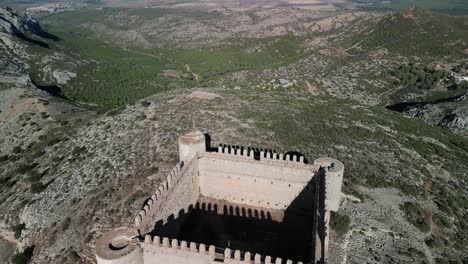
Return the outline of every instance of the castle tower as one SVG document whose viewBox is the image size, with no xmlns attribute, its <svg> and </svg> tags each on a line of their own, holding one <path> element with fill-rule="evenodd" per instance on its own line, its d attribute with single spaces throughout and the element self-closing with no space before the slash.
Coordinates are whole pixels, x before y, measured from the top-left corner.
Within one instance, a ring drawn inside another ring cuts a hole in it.
<svg viewBox="0 0 468 264">
<path fill-rule="evenodd" d="M 316 240 L 315 259 L 326 263 L 328 258 L 329 230 L 330 212 L 332 211 L 337 212 L 339 208 L 341 197 L 341 191 L 344 169 L 344 165 L 338 160 L 330 158 L 319 158 L 314 161 L 314 167 L 318 170 L 323 167 L 325 174 L 325 197 L 324 212 L 318 212 L 323 224 L 323 229 L 318 231 L 316 235 Z"/>
<path fill-rule="evenodd" d="M 319 158 L 314 161 L 314 165 L 318 168 L 323 167 L 326 172 L 325 180 L 326 202 L 326 209 L 336 212 L 339 208 L 341 196 L 342 180 L 343 182 L 344 165 L 339 161 L 335 159 L 331 158 Z"/>
<path fill-rule="evenodd" d="M 96 255 L 96 259 L 98 264 L 143 264 L 143 253 L 138 240 L 135 236 L 135 231 L 132 229 L 122 227 L 124 228 L 117 228 L 106 233 L 97 240 L 95 249 Z"/>
<path fill-rule="evenodd" d="M 187 134 L 180 136 L 178 141 L 179 147 L 179 155 L 180 161 L 187 161 L 192 159 L 198 154 L 196 153 L 201 153 L 206 152 L 206 147 L 205 138 L 204 134 L 200 131 L 195 128 L 193 131 Z"/>
</svg>

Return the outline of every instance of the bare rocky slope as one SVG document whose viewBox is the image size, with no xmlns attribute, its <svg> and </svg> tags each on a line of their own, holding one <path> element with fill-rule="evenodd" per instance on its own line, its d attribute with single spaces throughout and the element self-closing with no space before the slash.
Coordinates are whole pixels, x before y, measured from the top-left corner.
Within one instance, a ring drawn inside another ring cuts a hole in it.
<svg viewBox="0 0 468 264">
<path fill-rule="evenodd" d="M 31 61 L 38 58 L 42 58 L 43 54 L 31 52 L 31 48 L 38 48 L 47 50 L 46 41 L 54 38 L 42 30 L 38 22 L 30 17 L 17 14 L 10 9 L 0 8 L 0 161 L 0 182 L 2 195 L 1 204 L 10 210 L 14 208 L 4 202 L 7 198 L 4 192 L 16 183 L 15 178 L 25 180 L 27 190 L 32 189 L 41 190 L 44 186 L 36 181 L 42 176 L 38 174 L 33 175 L 34 180 L 29 181 L 24 177 L 18 176 L 16 171 L 7 172 L 5 166 L 8 161 L 15 162 L 15 155 L 20 155 L 27 151 L 32 151 L 38 156 L 42 155 L 42 151 L 38 151 L 39 142 L 58 130 L 62 131 L 64 127 L 71 127 L 92 116 L 92 112 L 50 95 L 36 86 L 29 76 L 29 70 Z M 21 242 L 17 241 L 12 231 L 13 226 L 6 224 L 12 216 L 3 210 L 0 214 L 3 220 L 0 224 L 0 262 L 10 263 L 13 252 L 33 251 L 23 247 Z M 32 164 L 24 164 L 23 169 L 29 166 L 35 166 Z M 21 170 L 17 163 L 14 168 Z M 17 258 L 15 263 L 19 263 Z"/>
<path fill-rule="evenodd" d="M 438 100 L 426 102 L 404 103 L 400 103 L 388 108 L 401 108 L 399 111 L 404 113 L 409 116 L 422 119 L 429 123 L 435 124 L 446 129 L 453 131 L 462 135 L 468 136 L 468 101 L 467 92 L 466 92 L 459 95 L 452 97 L 447 100 Z"/>
<path fill-rule="evenodd" d="M 33 18 L 29 16 L 21 16 L 15 13 L 10 9 L 4 8 L 0 8 L 0 31 L 6 33 L 13 35 L 19 35 L 28 33 L 39 34 L 43 33 L 43 32 L 38 22 Z"/>
</svg>

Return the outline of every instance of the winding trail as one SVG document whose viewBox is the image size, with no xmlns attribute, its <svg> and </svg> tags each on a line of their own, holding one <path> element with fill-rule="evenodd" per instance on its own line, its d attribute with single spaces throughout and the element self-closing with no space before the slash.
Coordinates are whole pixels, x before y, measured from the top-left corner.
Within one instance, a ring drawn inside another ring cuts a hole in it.
<svg viewBox="0 0 468 264">
<path fill-rule="evenodd" d="M 433 183 L 432 179 L 428 179 L 428 180 L 424 182 L 424 185 L 425 197 L 427 201 L 427 212 L 426 219 L 424 220 L 428 221 L 430 226 L 430 230 L 426 233 L 424 237 L 425 239 L 431 237 L 435 225 L 433 221 L 433 217 L 437 207 L 434 202 L 433 200 L 432 191 L 432 183 Z M 427 259 L 429 264 L 434 264 L 435 262 L 430 248 L 423 240 L 423 245 L 424 253 Z"/>
</svg>

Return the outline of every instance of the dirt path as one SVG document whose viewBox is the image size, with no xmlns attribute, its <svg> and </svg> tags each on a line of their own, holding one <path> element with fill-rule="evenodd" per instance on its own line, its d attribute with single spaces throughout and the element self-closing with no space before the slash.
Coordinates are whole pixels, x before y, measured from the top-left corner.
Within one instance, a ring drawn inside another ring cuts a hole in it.
<svg viewBox="0 0 468 264">
<path fill-rule="evenodd" d="M 432 235 L 434 228 L 435 225 L 433 221 L 433 217 L 436 209 L 436 206 L 433 200 L 432 191 L 432 185 L 433 183 L 431 179 L 424 182 L 425 197 L 427 202 L 427 205 L 425 219 L 429 224 L 430 226 L 430 230 L 425 234 L 425 238 L 429 238 Z M 434 259 L 432 255 L 432 251 L 431 250 L 427 244 L 423 242 L 424 253 L 427 259 L 429 264 L 435 264 Z"/>
<path fill-rule="evenodd" d="M 348 51 L 355 48 L 360 44 L 361 44 L 363 40 L 360 41 L 352 46 L 342 51 L 345 55 L 350 56 L 355 56 L 357 55 L 350 54 L 346 51 Z"/>
<path fill-rule="evenodd" d="M 10 231 L 0 229 L 0 263 L 10 263 L 7 261 L 9 261 L 11 257 L 15 252 L 15 250 L 17 246 L 17 241 L 14 237 L 14 233 Z"/>
</svg>

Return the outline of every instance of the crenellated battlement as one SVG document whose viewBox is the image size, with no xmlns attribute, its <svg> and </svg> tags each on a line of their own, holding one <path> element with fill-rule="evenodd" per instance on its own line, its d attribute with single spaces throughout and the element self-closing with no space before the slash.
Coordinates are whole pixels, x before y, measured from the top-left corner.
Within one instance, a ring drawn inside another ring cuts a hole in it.
<svg viewBox="0 0 468 264">
<path fill-rule="evenodd" d="M 144 241 L 143 250 L 148 254 L 154 253 L 160 250 L 165 250 L 169 253 L 175 254 L 179 254 L 184 257 L 186 253 L 194 254 L 198 254 L 201 256 L 207 256 L 212 259 L 216 259 L 217 262 L 230 263 L 243 263 L 266 264 L 280 264 L 284 263 L 289 264 L 302 264 L 302 262 L 293 262 L 293 260 L 283 260 L 282 258 L 269 256 L 263 256 L 257 253 L 243 252 L 239 250 L 233 250 L 229 248 L 218 248 L 213 245 L 206 245 L 202 243 L 189 242 L 182 240 L 172 239 L 165 237 L 146 235 Z"/>
<path fill-rule="evenodd" d="M 198 243 L 192 242 L 180 241 L 176 239 L 171 239 L 167 237 L 152 236 L 148 234 L 145 237 L 144 242 L 147 246 L 151 246 L 156 248 L 160 248 L 171 249 L 177 252 L 177 253 L 186 252 L 196 253 L 202 255 L 206 255 L 215 258 L 216 254 L 216 249 L 214 245 L 210 245 L 208 246 L 202 243 L 196 244 Z M 146 249 L 149 251 L 149 248 Z"/>
<path fill-rule="evenodd" d="M 169 198 L 174 195 L 173 186 L 179 186 L 179 182 L 185 177 L 189 177 L 193 176 L 192 169 L 193 171 L 192 161 L 185 162 L 181 161 L 173 168 L 164 181 L 160 183 L 158 187 L 151 197 L 147 200 L 143 208 L 135 218 L 135 228 L 141 232 L 145 232 L 145 230 L 151 229 L 151 227 L 158 218 L 160 219 L 165 217 L 169 213 L 160 211 L 165 209 L 164 206 L 166 202 L 167 204 Z M 188 204 L 185 208 L 188 209 Z"/>
<path fill-rule="evenodd" d="M 302 164 L 306 162 L 303 155 L 299 155 L 286 153 L 286 154 L 282 153 L 278 153 L 275 151 L 271 150 L 254 148 L 237 146 L 223 145 L 219 145 L 216 153 L 237 156 L 246 157 L 252 159 L 258 158 L 258 160 L 275 160 L 287 162 L 297 162 Z"/>
<path fill-rule="evenodd" d="M 291 260 L 284 260 L 278 257 L 275 258 L 270 256 L 263 256 L 257 253 L 243 252 L 239 250 L 232 250 L 227 247 L 224 251 L 224 258 L 223 263 L 243 263 L 266 264 L 280 264 L 284 263 L 289 264 L 297 263 L 298 264 L 302 264 L 302 262 L 294 262 Z"/>
<path fill-rule="evenodd" d="M 298 152 L 278 153 L 273 150 L 225 145 L 220 145 L 213 152 L 207 152 L 203 132 L 194 131 L 179 138 L 180 161 L 155 188 L 154 192 L 148 199 L 135 217 L 133 228 L 114 229 L 99 239 L 96 245 L 96 253 L 98 264 L 154 264 L 158 263 L 175 264 L 193 263 L 202 264 L 227 263 L 282 264 L 303 263 L 290 260 L 294 259 L 317 263 L 325 263 L 327 258 L 328 242 L 328 226 L 330 210 L 338 211 L 341 194 L 341 187 L 344 168 L 343 164 L 335 159 L 319 158 L 311 164 Z M 245 241 L 246 244 L 238 244 L 243 238 L 228 239 L 229 235 L 215 232 L 227 232 L 224 228 L 217 229 L 220 222 L 229 219 L 229 228 L 239 228 L 239 232 L 261 232 L 253 236 L 260 241 Z M 204 228 L 215 228 L 207 237 L 203 232 Z M 291 252 L 287 252 L 282 244 L 292 247 Z M 213 236 L 219 236 L 219 239 L 210 240 Z M 259 243 L 266 243 L 263 249 Z M 250 223 L 253 227 L 248 227 L 245 223 Z"/>
</svg>

